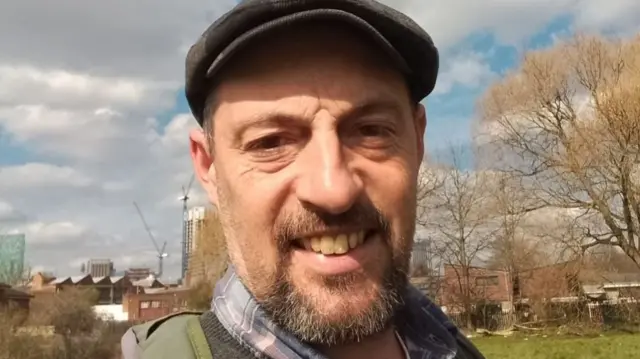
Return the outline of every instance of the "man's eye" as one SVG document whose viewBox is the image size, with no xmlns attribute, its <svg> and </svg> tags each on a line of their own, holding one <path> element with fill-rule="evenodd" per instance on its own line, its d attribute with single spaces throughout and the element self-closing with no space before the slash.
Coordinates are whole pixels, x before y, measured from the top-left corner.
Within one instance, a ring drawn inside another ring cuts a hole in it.
<svg viewBox="0 0 640 359">
<path fill-rule="evenodd" d="M 389 135 L 391 131 L 387 128 L 383 126 L 377 125 L 364 125 L 359 128 L 359 132 L 361 136 L 368 137 L 380 137 L 387 136 Z"/>
<path fill-rule="evenodd" d="M 249 152 L 254 156 L 264 158 L 273 158 L 284 154 L 289 149 L 293 143 L 292 139 L 288 137 L 279 135 L 269 135 L 253 141 L 248 144 L 244 149 Z"/>
<path fill-rule="evenodd" d="M 268 136 L 252 142 L 249 146 L 250 149 L 255 150 L 268 150 L 277 148 L 287 144 L 286 139 L 280 136 L 274 136 Z"/>
</svg>

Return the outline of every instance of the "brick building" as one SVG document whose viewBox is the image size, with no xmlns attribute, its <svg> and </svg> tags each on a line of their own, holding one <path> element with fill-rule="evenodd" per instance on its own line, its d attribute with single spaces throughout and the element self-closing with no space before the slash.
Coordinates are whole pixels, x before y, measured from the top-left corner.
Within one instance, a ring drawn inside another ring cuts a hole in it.
<svg viewBox="0 0 640 359">
<path fill-rule="evenodd" d="M 128 313 L 128 317 L 129 321 L 146 321 L 156 319 L 165 315 L 187 309 L 187 300 L 189 288 L 169 288 L 156 290 L 148 289 L 145 293 L 133 294 L 128 294 L 124 296 L 123 310 Z"/>
<path fill-rule="evenodd" d="M 464 307 L 463 303 L 468 292 L 472 304 L 480 303 L 499 305 L 503 311 L 511 311 L 513 300 L 513 285 L 506 271 L 494 270 L 478 267 L 468 267 L 469 275 L 466 276 L 461 266 L 445 264 L 444 267 L 444 274 L 441 285 L 441 294 L 439 300 L 440 304 L 449 312 L 460 312 Z"/>
<path fill-rule="evenodd" d="M 606 301 L 613 304 L 620 302 L 633 302 L 640 298 L 640 272 L 623 273 L 617 272 L 609 272 L 596 268 L 591 268 L 576 261 L 569 261 L 552 265 L 535 268 L 520 273 L 517 283 L 517 299 L 524 301 L 541 301 L 548 300 L 554 302 L 564 302 L 578 300 L 580 296 L 585 296 L 591 300 L 598 301 Z"/>
<path fill-rule="evenodd" d="M 55 276 L 40 272 L 33 275 L 30 281 L 27 285 L 28 288 L 31 293 L 37 293 L 48 292 L 52 293 L 55 292 L 55 286 L 50 284 L 56 279 Z"/>
<path fill-rule="evenodd" d="M 519 272 L 512 278 L 507 271 L 476 267 L 469 267 L 468 282 L 462 267 L 453 265 L 445 265 L 443 278 L 437 295 L 433 299 L 449 313 L 454 314 L 463 312 L 465 300 L 469 299 L 472 310 L 489 307 L 506 312 L 528 310 L 535 306 L 545 303 L 566 303 L 586 299 L 592 302 L 613 304 L 637 302 L 640 297 L 640 272 L 626 273 L 610 273 L 597 268 L 590 268 L 587 264 L 576 261 L 568 261 L 529 269 Z M 422 287 L 428 287 L 431 283 L 423 280 Z"/>
<path fill-rule="evenodd" d="M 569 261 L 556 264 L 534 268 L 520 273 L 517 280 L 515 293 L 517 299 L 525 299 L 534 300 L 570 298 L 574 298 L 581 289 L 579 277 L 581 269 L 581 264 L 575 261 Z"/>
</svg>

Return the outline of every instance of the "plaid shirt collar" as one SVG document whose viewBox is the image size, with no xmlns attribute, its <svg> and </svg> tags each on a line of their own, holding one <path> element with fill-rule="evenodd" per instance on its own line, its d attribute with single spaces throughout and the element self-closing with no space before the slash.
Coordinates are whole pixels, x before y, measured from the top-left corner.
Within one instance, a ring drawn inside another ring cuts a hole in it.
<svg viewBox="0 0 640 359">
<path fill-rule="evenodd" d="M 238 278 L 231 266 L 222 279 L 216 284 L 212 302 L 212 309 L 222 324 L 232 336 L 249 347 L 257 357 L 277 359 L 327 359 L 324 355 L 298 340 L 293 336 L 275 325 L 269 320 L 255 300 Z M 397 330 L 408 351 L 410 359 L 454 359 L 456 352 L 455 336 L 458 330 L 442 311 L 413 286 L 409 285 L 405 295 L 406 308 L 397 319 Z"/>
</svg>

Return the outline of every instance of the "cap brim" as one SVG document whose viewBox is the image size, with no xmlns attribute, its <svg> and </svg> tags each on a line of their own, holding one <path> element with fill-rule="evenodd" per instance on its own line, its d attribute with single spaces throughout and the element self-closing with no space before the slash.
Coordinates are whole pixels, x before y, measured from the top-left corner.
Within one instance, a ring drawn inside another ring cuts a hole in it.
<svg viewBox="0 0 640 359">
<path fill-rule="evenodd" d="M 223 50 L 219 54 L 211 64 L 206 73 L 206 77 L 210 79 L 214 77 L 217 73 L 230 59 L 247 45 L 261 37 L 267 35 L 275 30 L 301 23 L 317 20 L 328 20 L 342 22 L 355 28 L 362 31 L 363 34 L 369 35 L 379 48 L 387 54 L 398 70 L 406 76 L 411 74 L 410 68 L 405 60 L 389 41 L 369 23 L 363 19 L 355 15 L 345 11 L 334 9 L 316 9 L 299 12 L 285 16 L 276 19 L 262 24 L 244 33 L 235 39 Z"/>
</svg>

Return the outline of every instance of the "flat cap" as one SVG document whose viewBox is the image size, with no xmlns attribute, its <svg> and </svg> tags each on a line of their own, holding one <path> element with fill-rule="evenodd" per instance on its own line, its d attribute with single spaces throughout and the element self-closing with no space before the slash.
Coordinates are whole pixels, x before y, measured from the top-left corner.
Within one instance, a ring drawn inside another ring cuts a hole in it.
<svg viewBox="0 0 640 359">
<path fill-rule="evenodd" d="M 185 94 L 192 112 L 199 124 L 203 125 L 205 101 L 216 76 L 237 51 L 248 45 L 257 38 L 273 30 L 312 20 L 341 21 L 358 28 L 370 36 L 375 43 L 389 55 L 406 77 L 411 95 L 416 102 L 421 100 L 433 91 L 437 78 L 439 63 L 438 51 L 428 33 L 406 15 L 374 0 L 242 0 L 232 9 L 214 22 L 190 49 L 186 58 L 186 71 Z"/>
</svg>

